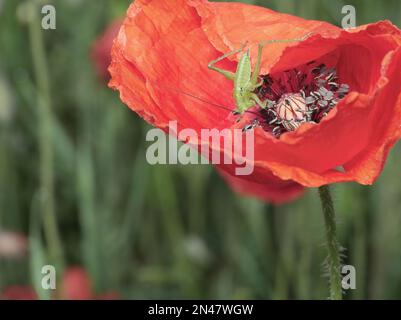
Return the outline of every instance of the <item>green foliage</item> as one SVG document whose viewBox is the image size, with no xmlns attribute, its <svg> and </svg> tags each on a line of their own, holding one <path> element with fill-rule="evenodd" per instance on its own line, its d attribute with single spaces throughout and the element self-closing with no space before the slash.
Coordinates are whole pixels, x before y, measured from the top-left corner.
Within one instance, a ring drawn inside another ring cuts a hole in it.
<svg viewBox="0 0 401 320">
<path fill-rule="evenodd" d="M 123 14 L 130 1 L 53 0 L 57 10 L 57 30 L 43 32 L 50 83 L 51 109 L 47 115 L 50 126 L 54 187 L 55 214 L 61 238 L 63 261 L 67 265 L 82 264 L 91 275 L 96 291 L 117 290 L 126 298 L 275 298 L 324 298 L 328 296 L 327 279 L 323 277 L 321 262 L 327 252 L 320 246 L 324 241 L 324 223 L 316 190 L 309 190 L 302 199 L 279 208 L 235 195 L 209 166 L 149 166 L 145 158 L 146 141 L 143 136 L 150 127 L 120 102 L 117 93 L 110 90 L 96 76 L 89 54 L 92 43 L 114 18 Z M 37 106 L 41 96 L 30 43 L 30 26 L 25 20 L 27 12 L 22 6 L 26 1 L 0 0 L 0 228 L 22 232 L 30 236 L 30 255 L 21 261 L 0 260 L 0 291 L 11 284 L 29 284 L 36 288 L 39 265 L 53 262 L 51 252 L 52 244 L 47 234 L 53 227 L 44 223 L 38 198 L 41 193 L 43 163 L 40 132 L 43 110 Z M 401 154 L 398 146 L 392 153 L 382 176 L 374 187 L 364 187 L 352 184 L 334 186 L 334 198 L 340 223 L 338 229 L 340 243 L 347 248 L 345 262 L 355 265 L 357 272 L 357 290 L 346 293 L 345 298 L 401 298 L 401 256 L 398 248 L 401 238 L 401 171 L 396 160 Z M 245 1 L 311 19 L 320 19 L 340 25 L 343 0 L 277 0 L 263 1 Z M 357 7 L 357 23 L 362 24 L 385 18 L 400 26 L 401 1 L 354 0 L 346 2 Z"/>
</svg>

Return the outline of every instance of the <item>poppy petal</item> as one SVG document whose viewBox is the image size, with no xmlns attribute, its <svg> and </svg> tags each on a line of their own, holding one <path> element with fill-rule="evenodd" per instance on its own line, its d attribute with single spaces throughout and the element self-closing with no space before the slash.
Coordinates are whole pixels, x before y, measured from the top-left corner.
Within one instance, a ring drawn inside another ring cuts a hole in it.
<svg viewBox="0 0 401 320">
<path fill-rule="evenodd" d="M 161 128 L 167 128 L 169 120 L 177 120 L 180 127 L 190 127 L 199 130 L 205 127 L 226 127 L 228 123 L 226 119 L 233 107 L 229 80 L 221 81 L 219 75 L 210 72 L 207 68 L 207 63 L 220 54 L 212 47 L 201 29 L 200 19 L 193 8 L 187 6 L 185 0 L 175 1 L 137 1 L 130 6 L 126 18 L 112 49 L 113 62 L 110 68 L 112 79 L 110 86 L 119 90 L 123 101 L 150 122 Z M 192 93 L 203 99 L 228 107 L 225 109 L 203 102 L 196 98 L 190 97 L 187 93 Z M 227 63 L 228 68 L 234 68 L 234 64 Z"/>
<path fill-rule="evenodd" d="M 239 3 L 214 3 L 203 0 L 190 0 L 189 4 L 195 7 L 199 15 L 202 19 L 202 28 L 209 40 L 218 51 L 223 52 L 227 52 L 236 49 L 242 45 L 245 41 L 249 43 L 251 47 L 251 57 L 257 57 L 257 44 L 266 40 L 281 39 L 294 39 L 301 38 L 308 35 L 319 34 L 332 37 L 336 36 L 340 33 L 341 29 L 323 21 L 306 20 L 295 16 L 279 13 L 269 9 L 257 6 Z M 270 45 L 264 50 L 262 58 L 262 73 L 267 73 L 269 65 L 274 65 L 286 47 L 299 43 L 295 41 L 294 43 L 278 43 Z M 235 60 L 236 56 L 231 58 Z"/>
<path fill-rule="evenodd" d="M 255 197 L 261 200 L 276 204 L 280 204 L 297 199 L 299 197 L 303 194 L 304 188 L 300 185 L 291 181 L 284 181 L 272 175 L 271 174 L 270 179 L 264 179 L 264 181 L 260 183 L 244 179 L 234 175 L 226 173 L 224 170 L 219 170 L 220 174 L 235 191 L 240 194 Z"/>
</svg>

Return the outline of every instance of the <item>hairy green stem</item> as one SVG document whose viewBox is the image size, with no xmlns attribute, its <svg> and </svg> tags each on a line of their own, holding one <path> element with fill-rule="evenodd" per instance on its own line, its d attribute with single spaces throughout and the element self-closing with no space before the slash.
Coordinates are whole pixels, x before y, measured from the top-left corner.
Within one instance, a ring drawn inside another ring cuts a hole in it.
<svg viewBox="0 0 401 320">
<path fill-rule="evenodd" d="M 339 245 L 337 241 L 336 234 L 336 229 L 335 212 L 330 192 L 329 186 L 323 186 L 319 188 L 319 193 L 321 201 L 324 217 L 325 222 L 326 236 L 328 255 L 327 259 L 330 279 L 330 300 L 342 300 L 342 290 L 340 268 L 340 264 Z"/>
<path fill-rule="evenodd" d="M 38 94 L 38 138 L 40 161 L 40 166 L 39 170 L 40 178 L 40 187 L 41 211 L 43 218 L 44 231 L 49 251 L 50 260 L 54 263 L 59 275 L 62 271 L 63 265 L 63 258 L 61 242 L 58 229 L 55 208 L 54 183 L 54 161 L 52 141 L 52 112 L 50 92 L 50 88 L 46 58 L 40 20 L 37 13 L 38 9 L 33 3 L 30 11 L 32 15 L 29 22 L 29 31 L 30 45 Z"/>
</svg>

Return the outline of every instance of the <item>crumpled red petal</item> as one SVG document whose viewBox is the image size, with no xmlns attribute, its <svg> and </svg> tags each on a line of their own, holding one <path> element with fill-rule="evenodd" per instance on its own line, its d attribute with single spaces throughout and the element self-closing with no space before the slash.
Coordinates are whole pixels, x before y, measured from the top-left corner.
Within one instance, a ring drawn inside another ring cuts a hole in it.
<svg viewBox="0 0 401 320">
<path fill-rule="evenodd" d="M 260 183 L 253 181 L 247 180 L 231 174 L 229 174 L 222 170 L 219 170 L 220 175 L 224 178 L 234 191 L 241 194 L 254 197 L 264 201 L 279 205 L 299 198 L 303 194 L 304 190 L 302 186 L 291 181 L 284 181 L 272 175 L 267 179 Z"/>
</svg>

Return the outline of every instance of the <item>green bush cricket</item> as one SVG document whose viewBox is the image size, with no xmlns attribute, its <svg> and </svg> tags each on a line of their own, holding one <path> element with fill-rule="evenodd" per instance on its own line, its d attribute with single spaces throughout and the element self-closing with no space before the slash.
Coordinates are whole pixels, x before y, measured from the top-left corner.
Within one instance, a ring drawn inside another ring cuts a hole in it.
<svg viewBox="0 0 401 320">
<path fill-rule="evenodd" d="M 235 73 L 215 67 L 216 63 L 223 60 L 228 57 L 243 51 L 247 44 L 246 42 L 238 49 L 229 52 L 208 63 L 208 68 L 222 74 L 228 79 L 234 82 L 233 96 L 236 106 L 236 112 L 242 114 L 250 108 L 257 105 L 264 109 L 268 107 L 270 100 L 263 101 L 262 102 L 254 91 L 263 84 L 263 80 L 259 79 L 259 75 L 261 67 L 261 61 L 263 49 L 266 44 L 279 43 L 296 42 L 305 40 L 310 34 L 309 34 L 299 39 L 270 40 L 258 43 L 258 53 L 254 71 L 251 70 L 251 62 L 249 49 L 240 58 Z"/>
</svg>

